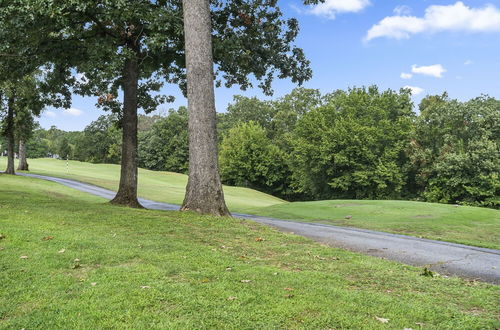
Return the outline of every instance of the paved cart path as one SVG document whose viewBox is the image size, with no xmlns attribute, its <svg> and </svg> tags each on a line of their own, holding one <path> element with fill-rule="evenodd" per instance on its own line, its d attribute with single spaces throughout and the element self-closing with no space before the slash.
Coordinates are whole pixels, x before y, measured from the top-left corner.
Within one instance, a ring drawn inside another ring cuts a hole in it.
<svg viewBox="0 0 500 330">
<path fill-rule="evenodd" d="M 254 221 L 275 227 L 283 231 L 301 235 L 334 246 L 370 255 L 384 258 L 416 266 L 425 266 L 441 274 L 453 275 L 500 284 L 500 250 L 482 248 L 440 241 L 424 239 L 408 236 L 368 230 L 322 224 L 300 222 L 283 220 L 246 214 L 233 213 L 233 217 Z M 115 192 L 92 185 L 66 179 L 33 174 L 19 173 L 20 175 L 52 181 L 85 192 L 111 200 L 115 196 Z M 179 210 L 179 205 L 163 203 L 140 198 L 140 203 L 148 209 L 165 210 Z"/>
</svg>

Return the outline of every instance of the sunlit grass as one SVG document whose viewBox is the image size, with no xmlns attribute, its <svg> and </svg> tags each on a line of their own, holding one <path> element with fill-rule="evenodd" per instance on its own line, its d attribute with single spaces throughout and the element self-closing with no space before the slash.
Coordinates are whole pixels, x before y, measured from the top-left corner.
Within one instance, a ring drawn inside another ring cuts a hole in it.
<svg viewBox="0 0 500 330">
<path fill-rule="evenodd" d="M 0 252 L 0 329 L 144 329 L 148 328 L 167 329 L 177 328 L 286 329 L 387 329 L 419 328 L 434 329 L 494 329 L 500 326 L 498 305 L 499 287 L 455 278 L 421 276 L 422 269 L 324 246 L 301 237 L 282 233 L 258 224 L 230 218 L 216 218 L 186 213 L 128 209 L 109 205 L 104 200 L 54 183 L 29 178 L 0 175 Z M 388 324 L 381 323 L 376 317 L 388 319 Z"/>
</svg>

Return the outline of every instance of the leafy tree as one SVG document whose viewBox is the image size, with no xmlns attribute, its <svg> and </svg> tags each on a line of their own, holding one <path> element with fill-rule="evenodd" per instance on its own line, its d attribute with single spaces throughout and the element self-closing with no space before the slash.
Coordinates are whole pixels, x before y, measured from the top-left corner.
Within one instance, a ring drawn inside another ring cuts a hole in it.
<svg viewBox="0 0 500 330">
<path fill-rule="evenodd" d="M 46 131 L 39 127 L 38 123 L 34 123 L 36 128 L 33 131 L 32 137 L 28 140 L 26 145 L 27 153 L 27 158 L 41 158 L 49 156 L 49 149 L 48 142 L 46 138 Z"/>
<path fill-rule="evenodd" d="M 283 192 L 283 187 L 287 174 L 287 168 L 284 162 L 285 155 L 267 136 L 266 131 L 257 123 L 251 121 L 233 127 L 224 138 L 221 145 L 220 156 L 221 179 L 227 184 L 231 185 L 249 187 L 270 193 L 279 194 Z"/>
<path fill-rule="evenodd" d="M 414 177 L 413 181 L 419 194 L 429 201 L 447 203 L 456 203 L 461 202 L 467 204 L 493 206 L 498 208 L 500 204 L 498 199 L 500 186 L 500 166 L 498 159 L 500 144 L 500 101 L 484 96 L 465 102 L 450 99 L 444 94 L 440 96 L 430 96 L 422 100 L 420 107 L 421 113 L 416 123 L 416 132 L 409 151 L 410 157 L 411 172 Z"/>
<path fill-rule="evenodd" d="M 294 130 L 298 120 L 304 116 L 308 112 L 322 104 L 322 97 L 320 91 L 316 89 L 308 89 L 300 87 L 292 90 L 292 92 L 273 102 L 272 103 L 275 110 L 275 113 L 272 120 L 273 126 L 272 130 L 273 132 L 272 137 L 280 140 L 284 143 L 288 139 L 290 134 Z"/>
<path fill-rule="evenodd" d="M 231 128 L 235 127 L 243 123 L 247 123 L 251 121 L 257 123 L 267 131 L 271 131 L 273 118 L 276 111 L 271 102 L 267 101 L 262 101 L 255 97 L 250 98 L 245 96 L 235 95 L 233 98 L 233 103 L 229 104 L 226 113 L 220 113 L 218 120 L 218 130 L 221 135 L 223 135 L 228 132 Z"/>
<path fill-rule="evenodd" d="M 120 160 L 120 131 L 117 127 L 117 123 L 118 119 L 116 115 L 110 115 L 106 116 L 102 115 L 90 124 L 84 129 L 83 134 L 78 137 L 75 142 L 75 152 L 74 157 L 79 160 L 97 163 L 118 163 Z"/>
<path fill-rule="evenodd" d="M 3 107 L 7 110 L 2 124 L 3 134 L 6 139 L 8 147 L 8 164 L 5 172 L 8 174 L 15 174 L 14 165 L 14 160 L 15 138 L 17 134 L 20 139 L 28 138 L 33 127 L 32 115 L 38 115 L 46 104 L 59 102 L 59 99 L 53 100 L 44 94 L 43 87 L 38 79 L 36 71 L 21 77 L 11 77 L 11 79 L 5 81 L 0 84 L 0 103 L 4 104 L 1 95 L 5 93 L 6 103 Z M 21 168 L 27 168 L 27 164 L 25 159 L 23 159 Z M 0 62 L 0 68 L 11 62 Z"/>
<path fill-rule="evenodd" d="M 58 145 L 58 154 L 61 159 L 67 159 L 71 153 L 71 151 L 72 151 L 67 138 L 65 135 L 60 141 Z"/>
<path fill-rule="evenodd" d="M 181 173 L 187 173 L 188 167 L 189 150 L 188 141 L 188 115 L 186 107 L 181 107 L 176 111 L 171 109 L 167 117 L 156 120 L 149 131 L 147 131 L 140 135 L 139 144 L 139 165 L 154 170 L 171 171 Z"/>
<path fill-rule="evenodd" d="M 382 92 L 374 86 L 367 88 L 353 88 L 346 92 L 338 91 L 326 96 L 324 105 L 314 109 L 306 114 L 300 119 L 294 132 L 291 161 L 294 185 L 298 192 L 303 193 L 314 199 L 349 198 L 359 199 L 394 198 L 399 197 L 406 180 L 402 167 L 406 160 L 405 151 L 409 141 L 414 116 L 409 91 L 404 89 L 399 93 L 390 90 Z"/>
<path fill-rule="evenodd" d="M 0 8 L 0 16 L 16 16 L 15 24 L 6 24 L 6 32 L 21 30 L 14 38 L 10 38 L 8 43 L 28 45 L 30 55 L 57 68 L 59 75 L 66 83 L 75 85 L 75 91 L 84 95 L 99 95 L 99 106 L 117 111 L 121 108 L 116 99 L 118 88 L 124 91 L 122 118 L 123 134 L 122 171 L 120 189 L 114 202 L 139 207 L 136 198 L 137 170 L 136 166 L 137 126 L 137 106 L 147 111 L 165 99 L 151 97 L 149 91 L 158 89 L 161 84 L 158 76 L 166 77 L 166 81 L 178 84 L 185 90 L 186 78 L 183 37 L 183 22 L 179 18 L 183 7 L 179 1 L 101 1 L 13 0 L 13 4 Z M 274 76 L 281 78 L 291 77 L 294 82 L 301 82 L 311 77 L 311 71 L 301 49 L 291 45 L 298 32 L 298 25 L 295 19 L 283 20 L 281 12 L 275 1 L 250 0 L 234 2 L 214 1 L 210 5 L 211 16 L 205 23 L 213 37 L 213 61 L 217 66 L 217 85 L 224 83 L 227 87 L 238 83 L 244 90 L 252 85 L 249 75 L 254 74 L 260 86 L 267 94 L 271 92 L 270 84 Z M 81 75 L 81 79 L 71 78 L 71 68 L 76 68 Z"/>
</svg>

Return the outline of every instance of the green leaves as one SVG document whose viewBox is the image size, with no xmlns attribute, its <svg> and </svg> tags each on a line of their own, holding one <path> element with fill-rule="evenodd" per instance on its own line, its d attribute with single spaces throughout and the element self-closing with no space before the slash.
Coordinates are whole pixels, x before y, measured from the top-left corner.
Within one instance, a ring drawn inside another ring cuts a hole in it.
<svg viewBox="0 0 500 330">
<path fill-rule="evenodd" d="M 337 91 L 325 96 L 323 105 L 305 114 L 298 122 L 293 134 L 291 163 L 293 174 L 293 181 L 298 190 L 315 199 L 350 198 L 365 198 L 374 199 L 398 197 L 405 183 L 405 175 L 402 167 L 404 163 L 404 152 L 409 139 L 413 116 L 412 105 L 407 93 L 390 91 L 380 92 L 373 86 L 368 88 L 354 88 L 347 91 Z"/>
</svg>

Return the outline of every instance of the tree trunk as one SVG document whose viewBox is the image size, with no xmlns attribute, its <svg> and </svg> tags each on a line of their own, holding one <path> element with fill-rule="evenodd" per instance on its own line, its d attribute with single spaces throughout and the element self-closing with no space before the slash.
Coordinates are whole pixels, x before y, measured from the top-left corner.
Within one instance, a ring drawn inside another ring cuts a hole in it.
<svg viewBox="0 0 500 330">
<path fill-rule="evenodd" d="M 183 7 L 187 78 L 187 88 L 189 119 L 189 177 L 184 201 L 181 210 L 191 210 L 199 213 L 220 216 L 229 216 L 230 214 L 225 203 L 223 191 L 218 169 L 218 159 L 216 121 L 213 75 L 213 66 L 211 32 L 211 24 L 209 0 L 183 0 Z"/>
<path fill-rule="evenodd" d="M 14 98 L 12 95 L 8 100 L 8 110 L 6 120 L 5 135 L 7 143 L 7 155 L 8 161 L 7 168 L 5 172 L 6 174 L 10 174 L 15 175 L 14 164 L 14 150 L 15 146 L 14 131 Z"/>
<path fill-rule="evenodd" d="M 19 164 L 17 170 L 25 171 L 29 171 L 29 166 L 27 161 L 26 150 L 26 144 L 24 140 L 20 138 L 19 143 Z"/>
<path fill-rule="evenodd" d="M 138 201 L 137 196 L 138 170 L 137 152 L 138 144 L 137 129 L 138 121 L 137 113 L 138 103 L 138 84 L 139 70 L 138 61 L 136 57 L 126 59 L 124 67 L 123 82 L 123 88 L 124 96 L 122 125 L 123 131 L 122 140 L 121 173 L 118 193 L 111 202 L 113 204 L 138 208 L 142 207 Z"/>
</svg>

